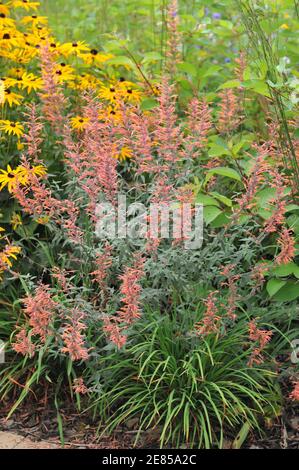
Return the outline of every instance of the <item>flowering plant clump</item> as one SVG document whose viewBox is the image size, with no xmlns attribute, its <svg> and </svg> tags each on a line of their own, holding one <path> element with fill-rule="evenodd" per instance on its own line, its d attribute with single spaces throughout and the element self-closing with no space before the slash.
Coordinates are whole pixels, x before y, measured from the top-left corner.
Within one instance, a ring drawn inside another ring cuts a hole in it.
<svg viewBox="0 0 299 470">
<path fill-rule="evenodd" d="M 27 391 L 42 383 L 47 391 L 54 383 L 80 404 L 79 394 L 110 431 L 130 416 L 138 418 L 141 428 L 161 426 L 160 445 L 167 442 L 206 447 L 223 445 L 223 431 L 246 422 L 256 428 L 267 410 L 275 418 L 281 411 L 281 395 L 277 391 L 278 355 L 288 349 L 296 324 L 299 270 L 298 257 L 299 222 L 298 185 L 293 155 L 298 145 L 290 102 L 285 123 L 280 120 L 274 94 L 277 87 L 252 76 L 249 53 L 237 49 L 234 61 L 228 61 L 231 77 L 227 82 L 209 88 L 202 69 L 203 85 L 197 82 L 193 64 L 185 62 L 178 1 L 170 1 L 166 12 L 167 37 L 162 74 L 154 75 L 124 47 L 128 57 L 113 54 L 104 43 L 101 49 L 80 40 L 59 43 L 49 28 L 47 17 L 39 13 L 39 2 L 10 1 L 0 4 L 0 55 L 4 62 L 0 84 L 0 119 L 1 157 L 0 180 L 1 213 L 0 242 L 0 333 L 7 342 L 11 362 L 0 375 L 0 395 L 5 399 L 20 391 L 20 397 L 11 412 L 27 397 Z M 207 22 L 227 26 L 220 13 L 203 12 Z M 298 400 L 296 382 L 289 398 Z M 291 75 L 283 90 L 292 88 Z"/>
</svg>

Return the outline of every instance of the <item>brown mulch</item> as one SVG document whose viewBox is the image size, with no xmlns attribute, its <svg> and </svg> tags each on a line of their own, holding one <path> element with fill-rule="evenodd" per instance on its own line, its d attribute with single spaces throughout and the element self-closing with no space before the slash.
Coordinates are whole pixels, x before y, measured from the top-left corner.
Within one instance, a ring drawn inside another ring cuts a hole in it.
<svg viewBox="0 0 299 470">
<path fill-rule="evenodd" d="M 75 413 L 73 408 L 60 409 L 60 414 L 63 421 L 64 448 L 95 449 L 128 449 L 133 448 L 138 426 L 137 420 L 129 420 L 125 426 L 115 431 L 112 436 L 99 436 L 97 423 L 93 422 L 89 416 Z M 57 421 L 57 411 L 43 405 L 28 403 L 23 405 L 8 419 L 6 418 L 12 403 L 7 403 L 1 405 L 0 416 L 0 431 L 4 431 L 28 438 L 35 442 L 47 442 L 52 445 L 61 447 L 61 442 L 59 437 Z M 254 432 L 250 433 L 244 446 L 253 449 L 299 449 L 299 405 L 287 399 L 280 417 L 275 420 L 267 423 L 262 437 Z M 159 448 L 159 430 L 151 430 L 143 432 L 137 448 Z M 224 448 L 231 448 L 234 437 L 226 436 Z"/>
</svg>

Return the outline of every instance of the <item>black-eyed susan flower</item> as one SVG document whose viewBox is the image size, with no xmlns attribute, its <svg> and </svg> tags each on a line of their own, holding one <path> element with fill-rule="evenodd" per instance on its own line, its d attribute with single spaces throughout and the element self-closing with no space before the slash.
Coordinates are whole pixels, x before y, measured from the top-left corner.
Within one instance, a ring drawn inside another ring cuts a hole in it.
<svg viewBox="0 0 299 470">
<path fill-rule="evenodd" d="M 24 132 L 24 128 L 22 124 L 19 122 L 15 122 L 8 120 L 0 120 L 0 130 L 5 132 L 6 134 L 10 135 L 14 135 L 18 137 L 18 138 L 22 136 Z"/>
<path fill-rule="evenodd" d="M 28 11 L 31 9 L 36 11 L 40 4 L 39 2 L 33 2 L 29 0 L 11 0 L 11 6 L 14 8 L 23 8 L 27 11 Z"/>
<path fill-rule="evenodd" d="M 9 28 L 14 28 L 15 26 L 15 21 L 11 18 L 8 17 L 8 15 L 2 12 L 0 14 L 0 29 Z"/>
<path fill-rule="evenodd" d="M 114 57 L 112 54 L 107 54 L 99 52 L 97 49 L 93 48 L 94 49 L 90 49 L 87 53 L 81 54 L 83 53 L 79 53 L 78 56 L 83 60 L 85 64 L 90 65 L 100 65 L 110 59 Z"/>
<path fill-rule="evenodd" d="M 16 85 L 17 84 L 17 80 L 15 78 L 9 77 L 2 77 L 1 79 L 4 85 L 4 87 L 5 89 L 10 88 Z"/>
<path fill-rule="evenodd" d="M 30 175 L 32 174 L 38 177 L 42 177 L 43 176 L 47 173 L 46 168 L 42 165 L 40 165 L 34 166 L 30 168 L 24 167 L 20 165 L 20 166 L 17 167 L 18 177 L 22 185 L 28 185 L 30 180 Z"/>
<path fill-rule="evenodd" d="M 7 169 L 6 170 L 0 169 L 0 191 L 7 187 L 8 191 L 11 193 L 18 183 L 23 183 L 23 180 L 19 170 L 18 169 L 12 169 L 10 165 L 7 165 Z"/>
<path fill-rule="evenodd" d="M 74 68 L 71 66 L 62 62 L 61 63 L 56 65 L 54 69 L 55 79 L 57 83 L 61 83 L 70 81 L 75 79 Z"/>
<path fill-rule="evenodd" d="M 1 3 L 0 6 L 0 14 L 4 14 L 6 16 L 10 15 L 9 14 L 9 10 L 8 6 Z"/>
<path fill-rule="evenodd" d="M 17 255 L 21 252 L 21 248 L 10 244 L 7 244 L 4 249 L 4 250 L 0 252 L 0 271 L 4 272 L 3 271 L 12 267 L 12 260 L 10 259 L 17 260 Z"/>
<path fill-rule="evenodd" d="M 60 48 L 61 53 L 65 56 L 68 56 L 74 54 L 76 55 L 81 54 L 85 52 L 88 52 L 89 48 L 89 46 L 83 41 L 77 41 L 63 44 L 62 44 Z"/>
<path fill-rule="evenodd" d="M 46 168 L 42 165 L 38 165 L 31 168 L 27 168 L 22 166 L 21 165 L 14 169 L 12 169 L 10 165 L 7 165 L 7 170 L 0 169 L 0 191 L 7 187 L 8 192 L 12 193 L 18 184 L 25 186 L 29 184 L 30 179 L 30 175 L 33 174 L 36 176 L 41 177 L 46 174 Z"/>
<path fill-rule="evenodd" d="M 86 127 L 87 123 L 89 122 L 89 118 L 78 116 L 71 118 L 71 124 L 72 128 L 79 131 L 83 131 Z"/>
<path fill-rule="evenodd" d="M 8 88 L 4 90 L 4 101 L 2 104 L 8 103 L 9 107 L 11 107 L 14 105 L 20 105 L 23 98 L 23 96 L 16 93 L 15 93 Z"/>
<path fill-rule="evenodd" d="M 23 89 L 27 91 L 28 95 L 32 90 L 37 91 L 43 88 L 43 82 L 42 78 L 34 75 L 34 74 L 25 72 L 22 76 L 17 79 L 17 86 L 19 89 Z"/>
<path fill-rule="evenodd" d="M 111 102 L 112 103 L 116 100 L 116 96 L 119 96 L 121 91 L 115 84 L 111 84 L 108 86 L 101 86 L 98 96 L 103 99 Z"/>
<path fill-rule="evenodd" d="M 131 159 L 133 156 L 132 150 L 129 148 L 124 146 L 124 147 L 121 148 L 119 152 L 115 153 L 113 156 L 113 158 L 117 159 L 122 162 L 128 159 Z"/>
<path fill-rule="evenodd" d="M 21 22 L 25 24 L 31 24 L 33 28 L 39 25 L 46 25 L 48 22 L 47 17 L 43 16 L 33 15 L 29 16 L 26 16 L 22 18 Z"/>
<path fill-rule="evenodd" d="M 4 103 L 5 101 L 5 87 L 4 83 L 0 78 L 0 105 Z"/>
</svg>

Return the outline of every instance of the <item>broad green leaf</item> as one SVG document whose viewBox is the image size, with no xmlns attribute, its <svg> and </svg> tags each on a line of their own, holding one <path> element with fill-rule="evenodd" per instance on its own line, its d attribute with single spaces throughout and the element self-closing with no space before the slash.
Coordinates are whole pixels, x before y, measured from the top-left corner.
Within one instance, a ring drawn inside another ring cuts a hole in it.
<svg viewBox="0 0 299 470">
<path fill-rule="evenodd" d="M 231 151 L 227 148 L 222 147 L 222 146 L 215 143 L 211 145 L 209 151 L 208 150 L 208 155 L 211 157 L 219 157 L 225 155 L 230 155 Z"/>
<path fill-rule="evenodd" d="M 241 177 L 239 173 L 235 170 L 231 168 L 227 167 L 217 167 L 219 168 L 214 168 L 209 170 L 208 173 L 208 175 L 214 176 L 212 175 L 218 175 L 226 177 L 239 181 L 241 181 Z"/>
<path fill-rule="evenodd" d="M 207 206 L 203 208 L 204 222 L 208 225 L 214 220 L 215 220 L 218 215 L 221 214 L 221 210 L 218 207 L 214 206 Z"/>
<path fill-rule="evenodd" d="M 218 89 L 218 90 L 232 88 L 239 88 L 241 86 L 241 82 L 240 81 L 235 79 L 236 80 L 230 80 L 221 85 Z"/>
<path fill-rule="evenodd" d="M 298 298 L 299 296 L 299 281 L 287 281 L 283 287 L 272 297 L 273 300 L 283 302 L 290 302 Z"/>
<path fill-rule="evenodd" d="M 273 278 L 269 280 L 266 287 L 268 294 L 272 297 L 288 282 L 286 281 Z"/>
<path fill-rule="evenodd" d="M 210 196 L 202 193 L 198 193 L 196 198 L 196 202 L 200 204 L 203 204 L 203 206 L 209 206 L 207 205 L 214 206 L 218 206 L 219 208 L 219 204 L 217 200 Z"/>
<path fill-rule="evenodd" d="M 143 111 L 150 110 L 157 106 L 158 103 L 157 102 L 154 98 L 147 98 L 143 100 L 140 106 Z"/>
<path fill-rule="evenodd" d="M 185 62 L 178 64 L 177 68 L 181 71 L 186 73 L 193 77 L 193 78 L 196 77 L 198 70 L 196 66 L 194 64 L 186 62 Z"/>
<path fill-rule="evenodd" d="M 246 88 L 250 89 L 257 93 L 267 97 L 270 98 L 271 96 L 270 91 L 269 93 L 269 88 L 266 82 L 262 80 L 254 79 L 250 80 L 248 80 L 244 82 L 243 81 L 243 86 Z"/>
<path fill-rule="evenodd" d="M 232 207 L 232 200 L 225 196 L 220 194 L 217 192 L 211 192 L 210 194 L 217 199 L 222 203 L 227 206 L 230 207 Z"/>
<path fill-rule="evenodd" d="M 272 269 L 270 274 L 277 277 L 285 277 L 290 275 L 294 275 L 295 277 L 299 278 L 299 267 L 295 262 L 291 262 L 284 265 L 281 265 L 276 267 Z"/>
</svg>

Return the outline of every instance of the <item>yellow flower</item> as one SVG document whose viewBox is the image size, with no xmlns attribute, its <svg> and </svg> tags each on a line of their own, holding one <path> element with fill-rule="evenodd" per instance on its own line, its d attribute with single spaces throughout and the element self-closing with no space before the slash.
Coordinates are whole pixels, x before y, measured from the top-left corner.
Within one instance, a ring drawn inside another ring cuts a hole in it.
<svg viewBox="0 0 299 470">
<path fill-rule="evenodd" d="M 4 249 L 0 254 L 0 268 L 3 272 L 4 269 L 7 269 L 12 267 L 12 262 L 10 258 L 17 260 L 17 255 L 21 252 L 21 248 L 16 246 L 10 245 L 6 245 Z"/>
<path fill-rule="evenodd" d="M 8 75 L 11 75 L 12 77 L 21 78 L 24 73 L 26 70 L 24 68 L 20 67 L 16 67 L 14 68 L 13 68 L 8 71 Z"/>
<path fill-rule="evenodd" d="M 20 137 L 23 135 L 24 131 L 24 129 L 22 125 L 18 122 L 14 122 L 7 120 L 0 120 L 0 130 L 1 130 L 10 135 L 12 134 L 18 136 L 16 137 Z"/>
<path fill-rule="evenodd" d="M 120 94 L 120 90 L 114 84 L 110 84 L 108 87 L 104 86 L 101 87 L 98 95 L 99 97 L 108 101 L 113 102 L 116 100 L 116 96 L 119 96 Z"/>
<path fill-rule="evenodd" d="M 28 0 L 11 0 L 12 7 L 15 8 L 21 7 L 29 11 L 30 9 L 37 10 L 40 4 L 39 2 L 32 2 Z"/>
<path fill-rule="evenodd" d="M 88 51 L 89 49 L 88 45 L 83 41 L 79 41 L 71 43 L 66 43 L 62 45 L 61 45 L 60 49 L 61 53 L 65 56 L 68 56 L 72 54 L 76 54 L 77 55 Z"/>
<path fill-rule="evenodd" d="M 48 17 L 33 15 L 29 16 L 26 16 L 22 18 L 21 22 L 25 24 L 29 24 L 31 23 L 33 27 L 35 27 L 39 25 L 46 25 L 48 21 L 47 18 Z"/>
<path fill-rule="evenodd" d="M 3 104 L 5 101 L 5 88 L 3 80 L 0 79 L 0 104 Z"/>
<path fill-rule="evenodd" d="M 115 158 L 122 162 L 128 159 L 131 159 L 133 156 L 132 150 L 127 147 L 122 147 L 120 151 L 120 152 L 117 153 L 113 155 L 113 158 Z"/>
<path fill-rule="evenodd" d="M 132 85 L 127 85 L 129 86 L 125 86 L 124 92 L 126 100 L 130 102 L 139 103 L 141 100 L 141 92 L 138 90 L 133 88 Z"/>
<path fill-rule="evenodd" d="M 50 218 L 49 216 L 45 215 L 46 216 L 42 216 L 34 220 L 39 224 L 44 225 L 45 225 L 49 222 Z"/>
<path fill-rule="evenodd" d="M 280 27 L 280 29 L 286 29 L 284 30 L 289 29 L 289 27 L 286 23 L 284 25 L 283 23 Z"/>
<path fill-rule="evenodd" d="M 27 168 L 22 166 L 18 166 L 16 170 L 18 171 L 18 177 L 22 185 L 28 185 L 30 180 L 30 175 L 32 174 L 38 177 L 43 177 L 46 173 L 46 168 L 42 165 L 38 165 L 31 168 Z"/>
<path fill-rule="evenodd" d="M 26 168 L 20 165 L 16 169 L 12 169 L 10 165 L 7 165 L 7 170 L 0 169 L 0 191 L 7 186 L 8 192 L 12 193 L 18 184 L 25 186 L 29 184 L 30 178 L 30 174 L 40 177 L 46 174 L 46 168 L 42 165 L 38 165 L 34 167 L 30 168 Z"/>
<path fill-rule="evenodd" d="M 90 89 L 96 90 L 101 83 L 97 78 L 90 74 L 84 73 L 79 76 L 73 77 L 75 78 L 74 82 L 69 83 L 69 87 L 74 89 L 81 90 L 85 90 L 83 91 Z"/>
<path fill-rule="evenodd" d="M 1 30 L 5 28 L 14 28 L 15 26 L 15 21 L 7 16 L 5 13 L 0 13 L 0 28 Z"/>
<path fill-rule="evenodd" d="M 10 220 L 10 224 L 12 225 L 13 230 L 15 230 L 19 227 L 18 226 L 22 225 L 22 223 L 21 216 L 18 214 L 14 212 Z"/>
<path fill-rule="evenodd" d="M 80 116 L 76 116 L 76 117 L 71 118 L 71 124 L 72 128 L 77 130 L 79 131 L 83 131 L 89 121 L 89 118 L 85 118 Z"/>
<path fill-rule="evenodd" d="M 4 103 L 2 103 L 2 105 L 6 103 L 6 101 L 11 108 L 14 104 L 16 105 L 20 105 L 23 98 L 23 96 L 15 93 L 13 92 L 8 88 L 9 89 L 5 89 L 4 98 Z"/>
<path fill-rule="evenodd" d="M 43 81 L 42 78 L 38 77 L 31 73 L 27 73 L 25 72 L 21 77 L 17 79 L 17 84 L 18 88 L 21 88 L 27 90 L 28 95 L 32 90 L 36 91 L 42 89 L 43 85 Z"/>
<path fill-rule="evenodd" d="M 21 139 L 18 139 L 17 144 L 17 149 L 20 151 L 22 151 L 24 147 L 24 144 L 19 140 Z"/>
<path fill-rule="evenodd" d="M 74 71 L 73 67 L 72 67 L 63 62 L 55 66 L 55 78 L 58 83 L 61 83 L 75 79 Z"/>
<path fill-rule="evenodd" d="M 0 191 L 6 187 L 7 186 L 8 191 L 11 193 L 17 184 L 20 183 L 22 184 L 22 178 L 19 173 L 19 169 L 12 169 L 10 165 L 7 165 L 7 170 L 0 169 Z"/>
<path fill-rule="evenodd" d="M 101 53 L 96 49 L 92 49 L 87 53 L 83 53 L 85 54 L 79 53 L 78 56 L 88 65 L 100 65 L 106 61 L 114 57 L 112 54 L 107 54 Z"/>
<path fill-rule="evenodd" d="M 123 118 L 123 114 L 122 113 L 119 109 L 118 107 L 109 105 L 106 109 L 101 111 L 99 114 L 99 119 L 104 121 L 109 120 L 115 123 L 119 123 L 121 122 Z"/>
<path fill-rule="evenodd" d="M 8 16 L 9 14 L 9 10 L 7 6 L 2 4 L 0 4 L 0 14 L 5 14 L 3 15 Z"/>
</svg>

